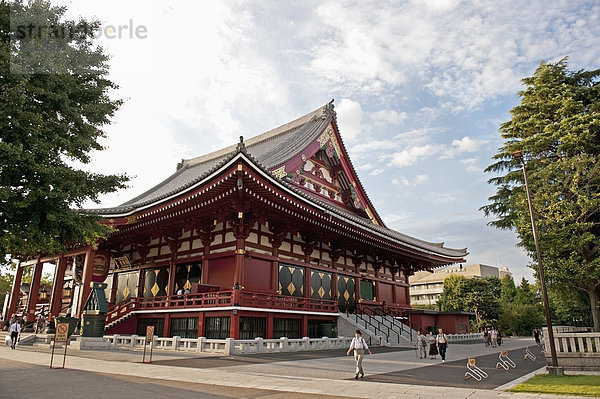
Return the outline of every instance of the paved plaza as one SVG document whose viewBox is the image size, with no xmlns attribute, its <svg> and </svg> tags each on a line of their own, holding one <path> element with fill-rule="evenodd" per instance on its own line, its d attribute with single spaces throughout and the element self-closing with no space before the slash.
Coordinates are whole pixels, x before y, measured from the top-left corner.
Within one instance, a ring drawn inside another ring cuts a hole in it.
<svg viewBox="0 0 600 399">
<path fill-rule="evenodd" d="M 481 343 L 457 343 L 450 345 L 445 364 L 438 360 L 418 359 L 413 348 L 373 348 L 373 356 L 366 356 L 364 362 L 366 377 L 357 381 L 353 379 L 354 367 L 353 359 L 342 351 L 303 352 L 234 356 L 220 356 L 192 353 L 154 351 L 152 364 L 141 364 L 142 352 L 121 350 L 101 351 L 87 351 L 69 350 L 65 370 L 52 370 L 48 368 L 50 357 L 49 349 L 38 347 L 22 347 L 12 350 L 4 346 L 0 347 L 0 398 L 37 398 L 46 393 L 57 393 L 67 389 L 71 398 L 87 397 L 178 398 L 330 398 L 334 397 L 357 398 L 502 398 L 513 397 L 522 398 L 557 397 L 507 393 L 504 389 L 545 366 L 545 360 L 539 355 L 535 362 L 523 359 L 525 347 L 533 343 L 529 338 L 506 339 L 503 347 L 518 366 L 507 371 L 495 368 L 499 348 L 487 348 Z M 489 374 L 489 378 L 479 382 L 472 379 L 463 380 L 467 357 L 477 357 L 477 363 Z M 57 351 L 54 365 L 60 365 L 62 360 L 61 352 Z M 533 353 L 540 354 L 536 347 Z"/>
</svg>

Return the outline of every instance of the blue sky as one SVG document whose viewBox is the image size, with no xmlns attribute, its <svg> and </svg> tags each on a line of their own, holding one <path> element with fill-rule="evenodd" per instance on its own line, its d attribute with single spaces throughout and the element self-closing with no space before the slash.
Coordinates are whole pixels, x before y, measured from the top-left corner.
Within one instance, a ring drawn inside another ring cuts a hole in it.
<svg viewBox="0 0 600 399">
<path fill-rule="evenodd" d="M 502 142 L 497 130 L 500 123 L 509 119 L 509 110 L 519 103 L 520 79 L 531 75 L 541 60 L 554 61 L 568 55 L 570 69 L 592 69 L 600 66 L 600 3 L 593 1 L 461 1 L 457 0 L 403 1 L 204 2 L 180 1 L 66 1 L 71 16 L 97 17 L 106 29 L 120 25 L 144 26 L 147 33 L 144 38 L 122 34 L 120 38 L 99 38 L 111 60 L 111 77 L 121 87 L 115 94 L 126 101 L 107 129 L 106 151 L 95 154 L 90 169 L 105 173 L 124 172 L 134 177 L 128 190 L 102 198 L 102 206 L 116 205 L 133 197 L 170 175 L 181 159 L 194 157 L 235 143 L 240 135 L 251 137 L 296 118 L 335 98 L 341 134 L 362 182 L 387 226 L 428 241 L 444 241 L 448 247 L 469 247 L 468 262 L 508 266 L 517 280 L 532 277 L 528 257 L 516 246 L 516 233 L 494 230 L 479 210 L 495 190 L 486 182 L 492 176 L 483 172 Z"/>
</svg>

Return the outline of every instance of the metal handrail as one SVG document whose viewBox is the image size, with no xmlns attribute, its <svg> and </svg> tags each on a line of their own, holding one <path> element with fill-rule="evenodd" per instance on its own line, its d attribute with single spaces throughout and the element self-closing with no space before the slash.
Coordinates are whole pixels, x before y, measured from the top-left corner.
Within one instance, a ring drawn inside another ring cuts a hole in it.
<svg viewBox="0 0 600 399">
<path fill-rule="evenodd" d="M 364 318 L 361 314 L 355 312 L 355 316 L 361 320 L 362 320 L 364 324 L 366 329 L 369 330 L 367 324 L 373 328 L 376 336 L 377 334 L 378 329 L 381 333 L 383 335 L 386 337 L 386 342 L 389 342 L 389 327 L 387 335 L 380 327 L 374 325 L 371 321 Z M 370 317 L 368 314 L 367 317 L 368 315 L 370 319 Z"/>
<path fill-rule="evenodd" d="M 393 333 L 397 335 L 398 343 L 400 342 L 400 338 L 402 334 L 393 328 L 394 326 L 395 325 L 390 326 L 386 325 L 385 320 L 387 321 L 387 319 L 383 319 L 380 321 L 376 319 L 373 319 L 378 323 L 382 324 L 390 331 L 395 332 Z M 363 313 L 367 315 L 371 318 L 374 318 L 374 316 L 377 316 L 375 311 L 370 307 L 364 307 L 361 309 Z M 373 313 L 371 316 L 368 312 L 370 312 L 369 311 Z M 402 327 L 400 327 L 400 330 L 403 331 Z M 383 315 L 378 315 L 381 316 Z"/>
</svg>

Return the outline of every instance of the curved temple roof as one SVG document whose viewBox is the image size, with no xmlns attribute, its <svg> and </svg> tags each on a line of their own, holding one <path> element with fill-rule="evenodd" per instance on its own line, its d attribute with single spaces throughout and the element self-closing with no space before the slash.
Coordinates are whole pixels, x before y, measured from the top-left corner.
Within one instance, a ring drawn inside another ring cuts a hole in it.
<svg viewBox="0 0 600 399">
<path fill-rule="evenodd" d="M 303 198 L 328 210 L 349 222 L 357 224 L 378 234 L 431 253 L 458 259 L 467 255 L 466 249 L 453 249 L 444 247 L 442 243 L 432 243 L 415 238 L 376 224 L 369 220 L 339 206 L 334 205 L 299 189 L 293 185 L 272 175 L 269 171 L 285 163 L 314 141 L 332 121 L 335 123 L 335 112 L 331 102 L 314 111 L 284 125 L 244 141 L 242 145 L 233 145 L 205 155 L 182 161 L 178 166 L 175 173 L 159 184 L 138 196 L 118 206 L 110 208 L 90 209 L 85 211 L 107 218 L 130 215 L 140 209 L 157 204 L 182 192 L 214 173 L 241 152 L 248 155 L 251 161 L 276 181 Z"/>
</svg>

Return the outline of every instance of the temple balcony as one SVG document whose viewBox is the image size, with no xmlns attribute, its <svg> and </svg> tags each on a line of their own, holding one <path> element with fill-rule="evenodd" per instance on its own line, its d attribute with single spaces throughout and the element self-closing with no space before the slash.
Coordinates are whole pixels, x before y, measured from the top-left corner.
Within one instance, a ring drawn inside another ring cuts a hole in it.
<svg viewBox="0 0 600 399">
<path fill-rule="evenodd" d="M 243 290 L 228 290 L 193 294 L 174 295 L 161 297 L 131 297 L 113 306 L 109 311 L 106 318 L 106 328 L 110 328 L 134 314 L 143 311 L 174 311 L 184 309 L 192 311 L 227 310 L 232 307 L 245 308 L 256 308 L 270 310 L 283 310 L 334 313 L 338 313 L 338 306 L 336 301 L 310 298 L 289 296 Z"/>
</svg>

